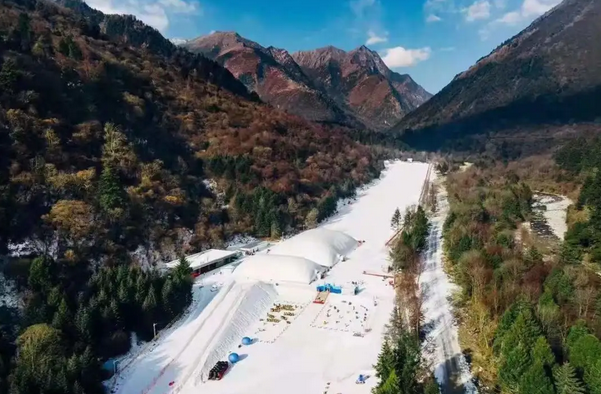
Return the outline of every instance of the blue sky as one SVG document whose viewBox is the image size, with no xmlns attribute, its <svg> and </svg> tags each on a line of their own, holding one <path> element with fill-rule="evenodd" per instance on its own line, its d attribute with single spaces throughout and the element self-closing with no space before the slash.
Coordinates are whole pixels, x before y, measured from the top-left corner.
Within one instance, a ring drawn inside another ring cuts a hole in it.
<svg viewBox="0 0 601 394">
<path fill-rule="evenodd" d="M 511 37 L 561 0 L 253 0 L 87 0 L 88 5 L 107 13 L 130 13 L 160 30 L 166 37 L 188 39 L 218 31 L 234 31 L 265 46 L 271 45 L 286 49 L 291 52 L 333 45 L 342 49 L 350 50 L 364 44 L 380 53 L 387 65 L 397 72 L 409 74 L 428 91 L 436 93 L 452 80 L 455 75 L 463 71 L 506 39 Z"/>
</svg>

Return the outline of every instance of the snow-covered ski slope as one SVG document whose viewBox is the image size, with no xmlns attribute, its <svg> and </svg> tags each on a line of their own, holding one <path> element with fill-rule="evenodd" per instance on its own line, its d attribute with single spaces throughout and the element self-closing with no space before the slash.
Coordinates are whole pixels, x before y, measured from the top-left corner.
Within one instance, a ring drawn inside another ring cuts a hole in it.
<svg viewBox="0 0 601 394">
<path fill-rule="evenodd" d="M 218 273 L 205 280 L 222 281 L 222 286 L 209 304 L 197 303 L 202 312 L 194 310 L 184 322 L 162 337 L 151 353 L 137 359 L 120 379 L 113 393 L 124 394 L 150 393 L 155 394 L 173 393 L 234 394 L 263 393 L 311 394 L 368 393 L 377 382 L 372 370 L 380 350 L 385 326 L 389 321 L 394 301 L 394 292 L 388 281 L 379 277 L 363 275 L 364 271 L 379 272 L 387 265 L 388 251 L 384 244 L 391 235 L 390 220 L 396 207 L 402 211 L 406 206 L 417 203 L 428 166 L 422 163 L 393 162 L 387 167 L 380 179 L 358 192 L 358 200 L 349 205 L 341 204 L 338 214 L 322 226 L 328 229 L 341 231 L 365 243 L 348 255 L 346 260 L 333 267 L 324 282 L 345 286 L 356 280 L 364 283 L 358 296 L 331 294 L 324 305 L 311 303 L 316 296 L 315 285 L 250 282 L 232 276 L 230 272 Z M 203 374 L 215 359 L 227 359 L 228 352 L 240 353 L 241 361 L 232 366 L 221 381 L 206 381 Z M 266 323 L 265 318 L 273 304 L 296 304 L 295 316 L 288 323 Z M 351 323 L 353 312 L 361 308 L 370 329 L 363 337 L 354 336 L 351 328 L 360 325 Z M 256 339 L 252 345 L 237 348 L 242 335 Z M 358 374 L 372 375 L 365 384 L 355 384 Z M 329 310 L 336 310 L 341 316 L 322 317 Z M 214 291 L 210 284 L 199 290 L 201 299 L 203 292 Z"/>
</svg>

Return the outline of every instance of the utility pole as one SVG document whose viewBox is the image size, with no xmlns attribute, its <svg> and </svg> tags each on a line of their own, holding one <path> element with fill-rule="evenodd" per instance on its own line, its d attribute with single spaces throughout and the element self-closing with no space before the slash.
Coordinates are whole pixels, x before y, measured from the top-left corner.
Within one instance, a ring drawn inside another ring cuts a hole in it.
<svg viewBox="0 0 601 394">
<path fill-rule="evenodd" d="M 153 334 L 154 332 L 153 340 L 156 336 L 156 327 L 157 323 L 153 323 Z"/>
</svg>

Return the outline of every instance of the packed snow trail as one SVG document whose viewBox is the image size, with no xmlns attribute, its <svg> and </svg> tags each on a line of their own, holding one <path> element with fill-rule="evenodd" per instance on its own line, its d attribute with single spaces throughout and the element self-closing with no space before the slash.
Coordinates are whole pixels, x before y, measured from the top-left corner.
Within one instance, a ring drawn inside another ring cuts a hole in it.
<svg viewBox="0 0 601 394">
<path fill-rule="evenodd" d="M 457 326 L 453 315 L 449 298 L 456 288 L 450 281 L 444 270 L 442 258 L 442 228 L 449 209 L 445 191 L 443 190 L 438 197 L 438 211 L 431 219 L 431 227 L 428 239 L 428 249 L 425 256 L 426 260 L 425 270 L 420 277 L 420 284 L 423 300 L 424 326 L 430 330 L 427 335 L 424 350 L 425 356 L 432 364 L 437 382 L 441 385 L 443 394 L 477 393 L 468 363 L 462 353 L 458 338 Z"/>
</svg>

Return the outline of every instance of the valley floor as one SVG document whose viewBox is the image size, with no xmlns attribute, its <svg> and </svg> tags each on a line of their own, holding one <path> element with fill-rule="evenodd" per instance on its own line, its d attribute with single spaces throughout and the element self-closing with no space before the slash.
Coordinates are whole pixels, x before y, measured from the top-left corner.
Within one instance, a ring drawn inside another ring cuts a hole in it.
<svg viewBox="0 0 601 394">
<path fill-rule="evenodd" d="M 122 394 L 147 393 L 168 393 L 245 394 L 249 393 L 326 394 L 368 394 L 377 382 L 373 370 L 394 303 L 394 291 L 387 278 L 364 275 L 364 271 L 381 273 L 388 264 L 388 250 L 384 244 L 392 234 L 390 220 L 397 206 L 402 212 L 407 206 L 417 203 L 428 165 L 419 163 L 396 162 L 389 165 L 379 180 L 359 192 L 357 202 L 341 205 L 338 214 L 322 227 L 343 232 L 365 242 L 331 270 L 325 281 L 345 287 L 353 282 L 362 282 L 360 294 L 330 294 L 325 304 L 314 304 L 315 285 L 249 283 L 233 278 L 231 266 L 200 280 L 195 287 L 195 300 L 190 314 L 161 335 L 159 340 L 124 369 L 114 383 L 111 392 Z M 207 381 L 207 373 L 216 360 L 225 360 L 232 351 L 240 353 L 240 361 L 232 366 L 221 381 Z M 275 323 L 266 321 L 266 314 L 277 304 L 290 305 L 291 311 L 286 319 Z M 240 339 L 244 336 L 253 337 L 253 345 L 239 347 Z M 365 384 L 355 384 L 359 373 L 369 376 Z M 363 336 L 353 335 L 362 330 Z"/>
</svg>

